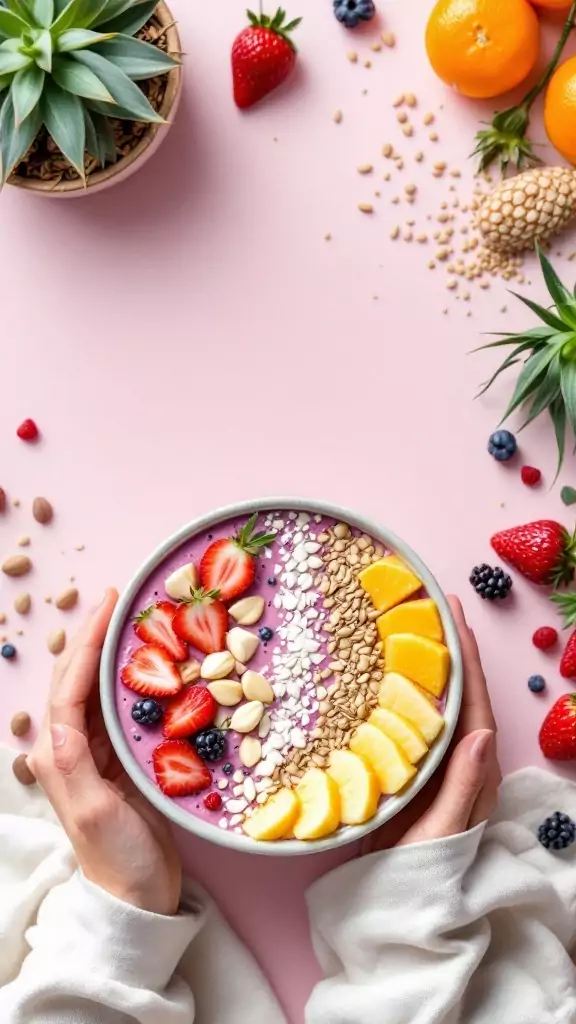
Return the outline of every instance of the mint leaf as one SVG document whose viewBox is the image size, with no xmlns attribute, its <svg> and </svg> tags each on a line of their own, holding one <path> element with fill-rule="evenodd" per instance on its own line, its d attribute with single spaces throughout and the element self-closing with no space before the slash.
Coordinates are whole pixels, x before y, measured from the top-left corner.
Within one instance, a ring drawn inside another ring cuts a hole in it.
<svg viewBox="0 0 576 1024">
<path fill-rule="evenodd" d="M 564 486 L 561 491 L 561 499 L 564 504 L 568 506 L 576 504 L 576 489 L 569 486 Z"/>
</svg>

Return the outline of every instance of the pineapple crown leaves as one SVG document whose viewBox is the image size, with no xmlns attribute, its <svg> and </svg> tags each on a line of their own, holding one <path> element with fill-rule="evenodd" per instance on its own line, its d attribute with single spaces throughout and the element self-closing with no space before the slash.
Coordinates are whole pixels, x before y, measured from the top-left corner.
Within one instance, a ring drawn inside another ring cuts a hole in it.
<svg viewBox="0 0 576 1024">
<path fill-rule="evenodd" d="M 556 607 L 563 619 L 563 627 L 564 629 L 576 626 L 576 591 L 569 591 L 564 593 L 556 592 L 550 595 L 550 599 Z"/>
<path fill-rule="evenodd" d="M 290 34 L 299 26 L 303 19 L 297 18 L 287 24 L 285 22 L 287 16 L 285 11 L 281 8 L 278 9 L 273 17 L 263 14 L 258 15 L 248 9 L 246 13 L 252 27 L 266 28 L 280 36 L 296 51 L 296 48 Z"/>
<path fill-rule="evenodd" d="M 258 555 L 261 549 L 265 547 L 276 539 L 277 533 L 266 534 L 266 532 L 254 533 L 254 529 L 258 518 L 258 513 L 254 513 L 245 525 L 238 532 L 236 536 L 233 540 L 242 550 L 251 555 Z"/>
<path fill-rule="evenodd" d="M 158 48 L 134 37 L 147 22 L 156 8 L 158 0 L 0 0 L 0 186 L 4 183 L 23 158 L 43 125 L 77 173 L 84 178 L 84 159 L 86 150 L 102 165 L 117 158 L 110 117 L 146 122 L 163 123 L 136 82 L 169 72 L 178 62 Z"/>
<path fill-rule="evenodd" d="M 502 419 L 501 423 L 520 407 L 526 408 L 528 415 L 520 429 L 524 428 L 542 413 L 548 411 L 553 423 L 558 451 L 557 477 L 563 464 L 567 423 L 576 437 L 576 296 L 560 280 L 549 260 L 537 244 L 536 249 L 545 283 L 553 303 L 549 308 L 541 306 L 526 296 L 513 292 L 544 324 L 517 334 L 509 333 L 497 340 L 481 347 L 475 351 L 504 346 L 515 346 L 491 378 L 482 386 L 478 397 L 490 388 L 503 371 L 523 360 L 524 364 L 519 374 L 514 392 Z"/>
<path fill-rule="evenodd" d="M 523 104 L 496 114 L 487 128 L 479 130 L 476 135 L 476 146 L 471 157 L 479 157 L 478 171 L 485 171 L 494 161 L 499 160 L 502 173 L 505 174 L 510 164 L 519 169 L 524 165 L 541 163 L 540 158 L 534 153 L 532 144 L 526 136 L 530 118 L 529 110 Z"/>
</svg>

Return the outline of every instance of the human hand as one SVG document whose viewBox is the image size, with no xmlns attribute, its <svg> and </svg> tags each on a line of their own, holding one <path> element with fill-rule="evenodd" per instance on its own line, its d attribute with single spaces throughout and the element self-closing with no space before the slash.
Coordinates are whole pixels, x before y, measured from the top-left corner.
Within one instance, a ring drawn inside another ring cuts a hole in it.
<svg viewBox="0 0 576 1024">
<path fill-rule="evenodd" d="M 453 752 L 444 771 L 439 770 L 412 802 L 389 823 L 367 837 L 363 849 L 365 853 L 428 840 L 448 837 L 468 830 L 488 818 L 495 808 L 501 776 L 496 749 L 496 726 L 475 635 L 468 627 L 460 601 L 453 596 L 448 599 L 458 630 L 462 652 L 464 672 L 464 689 L 462 709 L 453 743 Z"/>
<path fill-rule="evenodd" d="M 104 599 L 56 663 L 46 715 L 38 738 L 28 759 L 31 768 L 54 808 L 73 846 L 80 868 L 87 879 L 126 903 L 157 914 L 172 915 L 178 911 L 182 881 L 180 860 L 167 822 L 143 797 L 125 773 L 109 742 L 101 713 L 98 690 L 98 675 L 102 646 L 118 596 L 116 591 L 108 589 Z"/>
</svg>

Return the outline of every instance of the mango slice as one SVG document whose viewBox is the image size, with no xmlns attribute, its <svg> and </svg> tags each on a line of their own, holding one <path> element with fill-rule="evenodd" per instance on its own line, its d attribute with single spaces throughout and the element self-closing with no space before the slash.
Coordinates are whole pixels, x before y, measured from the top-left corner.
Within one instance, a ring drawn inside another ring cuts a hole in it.
<svg viewBox="0 0 576 1024">
<path fill-rule="evenodd" d="M 299 813 L 294 826 L 294 837 L 299 840 L 310 840 L 319 839 L 332 834 L 338 827 L 340 823 L 340 798 L 338 786 L 334 780 L 327 772 L 314 768 L 307 771 L 298 784 L 295 791 L 299 806 Z"/>
<path fill-rule="evenodd" d="M 373 817 L 376 811 L 380 795 L 380 789 L 377 777 L 367 763 L 349 750 L 333 750 L 330 756 L 330 762 L 327 772 L 338 786 L 340 798 L 340 822 L 349 825 L 361 824 Z"/>
<path fill-rule="evenodd" d="M 290 834 L 299 813 L 300 807 L 295 792 L 284 787 L 275 794 L 249 818 L 244 822 L 243 829 L 252 838 L 259 841 L 272 841 L 285 838 Z"/>
<path fill-rule="evenodd" d="M 362 723 L 352 738 L 350 745 L 350 750 L 367 761 L 374 771 L 378 779 L 382 793 L 388 795 L 396 794 L 415 776 L 416 770 L 398 746 L 386 735 L 379 729 L 369 723 Z"/>
<path fill-rule="evenodd" d="M 433 640 L 413 634 L 395 634 L 386 638 L 384 653 L 386 670 L 400 674 L 415 682 L 437 698 L 441 697 L 447 684 L 450 667 L 450 655 L 446 646 Z"/>
<path fill-rule="evenodd" d="M 420 580 L 399 557 L 392 555 L 384 558 L 368 566 L 360 572 L 358 578 L 361 585 L 370 597 L 375 609 L 384 612 L 403 601 L 419 590 L 422 585 Z"/>
<path fill-rule="evenodd" d="M 381 640 L 386 640 L 388 636 L 398 633 L 411 633 L 426 637 L 437 642 L 442 642 L 444 638 L 443 626 L 438 609 L 434 601 L 428 598 L 411 601 L 407 601 L 388 611 L 377 619 L 377 626 Z"/>
<path fill-rule="evenodd" d="M 443 718 L 426 694 L 410 681 L 397 673 L 387 672 L 380 687 L 379 703 L 382 708 L 389 709 L 415 725 L 430 747 L 444 727 L 445 722 Z"/>
</svg>

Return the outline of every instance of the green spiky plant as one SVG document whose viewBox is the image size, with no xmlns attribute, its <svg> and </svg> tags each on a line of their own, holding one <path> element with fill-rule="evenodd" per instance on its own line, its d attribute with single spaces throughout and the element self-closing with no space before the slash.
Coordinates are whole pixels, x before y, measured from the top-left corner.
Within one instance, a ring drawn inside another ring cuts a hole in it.
<svg viewBox="0 0 576 1024">
<path fill-rule="evenodd" d="M 163 121 L 136 83 L 168 72 L 178 65 L 177 61 L 157 47 L 134 37 L 151 17 L 159 0 L 0 0 L 0 185 L 4 184 L 25 155 L 43 126 L 80 177 L 84 179 L 85 153 L 91 154 L 101 166 L 115 162 L 117 154 L 110 117 L 149 123 Z"/>
<path fill-rule="evenodd" d="M 576 437 L 576 293 L 566 288 L 559 278 L 550 262 L 537 244 L 536 249 L 547 288 L 552 300 L 552 306 L 545 308 L 525 296 L 512 293 L 539 317 L 543 325 L 517 334 L 508 333 L 499 340 L 483 346 L 475 351 L 503 346 L 514 346 L 513 350 L 490 379 L 481 387 L 480 395 L 487 391 L 503 371 L 523 360 L 524 365 L 518 377 L 515 389 L 501 422 L 522 406 L 529 412 L 521 430 L 547 410 L 553 422 L 558 451 L 557 477 L 563 464 L 567 423 Z"/>
</svg>

